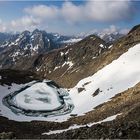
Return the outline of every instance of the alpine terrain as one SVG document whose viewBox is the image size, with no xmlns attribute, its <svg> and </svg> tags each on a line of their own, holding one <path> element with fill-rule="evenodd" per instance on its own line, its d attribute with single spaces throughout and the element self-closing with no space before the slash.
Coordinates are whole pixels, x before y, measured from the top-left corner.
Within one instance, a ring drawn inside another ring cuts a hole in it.
<svg viewBox="0 0 140 140">
<path fill-rule="evenodd" d="M 137 25 L 130 30 L 128 34 L 124 35 L 116 33 L 111 35 L 109 34 L 102 35 L 92 34 L 85 37 L 66 36 L 55 33 L 50 33 L 37 29 L 32 32 L 30 31 L 25 31 L 21 33 L 1 33 L 0 36 L 0 138 L 13 139 L 32 139 L 30 138 L 39 139 L 123 139 L 140 139 L 140 54 L 140 25 Z"/>
</svg>

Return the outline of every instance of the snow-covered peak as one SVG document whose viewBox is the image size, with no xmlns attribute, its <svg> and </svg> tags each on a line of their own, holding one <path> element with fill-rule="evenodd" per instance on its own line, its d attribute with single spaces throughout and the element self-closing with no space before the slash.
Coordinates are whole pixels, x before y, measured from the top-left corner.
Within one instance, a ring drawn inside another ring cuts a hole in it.
<svg viewBox="0 0 140 140">
<path fill-rule="evenodd" d="M 119 31 L 115 30 L 106 30 L 108 29 L 99 31 L 94 30 L 87 33 L 81 33 L 80 36 L 82 37 L 86 37 L 91 35 L 95 35 L 99 37 L 105 41 L 107 42 L 105 43 L 111 43 L 117 40 L 122 37 L 127 33 L 125 31 L 125 33 L 121 31 L 117 30 Z"/>
<path fill-rule="evenodd" d="M 97 34 L 100 38 L 104 40 L 108 43 L 111 43 L 115 41 L 124 36 L 124 35 L 118 32 L 114 32 L 110 33 L 108 32 L 106 33 L 99 33 Z"/>
</svg>

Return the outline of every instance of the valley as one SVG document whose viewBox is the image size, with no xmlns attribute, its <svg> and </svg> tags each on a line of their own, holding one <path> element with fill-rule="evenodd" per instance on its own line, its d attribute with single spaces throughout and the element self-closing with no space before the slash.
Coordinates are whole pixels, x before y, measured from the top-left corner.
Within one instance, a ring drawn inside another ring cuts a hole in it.
<svg viewBox="0 0 140 140">
<path fill-rule="evenodd" d="M 139 128 L 140 120 L 139 116 L 140 114 L 139 108 L 140 94 L 140 62 L 140 25 L 137 25 L 126 35 L 116 40 L 111 44 L 95 35 L 90 35 L 75 43 L 65 45 L 60 48 L 51 49 L 43 52 L 39 51 L 40 47 L 36 50 L 29 47 L 30 55 L 24 55 L 22 56 L 15 52 L 22 46 L 16 44 L 1 51 L 0 62 L 1 60 L 0 81 L 0 121 L 1 125 L 0 132 L 0 137 L 9 138 L 22 138 L 26 139 L 31 138 L 57 138 L 62 139 L 85 138 L 102 139 L 130 138 L 139 138 L 140 126 Z M 25 54 L 25 48 L 21 49 Z M 19 40 L 19 44 L 23 42 Z M 14 57 L 10 56 L 14 53 Z"/>
</svg>

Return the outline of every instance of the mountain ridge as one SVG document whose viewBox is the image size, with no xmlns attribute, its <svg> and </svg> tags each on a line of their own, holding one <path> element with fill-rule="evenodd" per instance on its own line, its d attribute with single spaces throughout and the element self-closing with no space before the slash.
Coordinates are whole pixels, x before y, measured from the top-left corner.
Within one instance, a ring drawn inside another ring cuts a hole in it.
<svg viewBox="0 0 140 140">
<path fill-rule="evenodd" d="M 50 79 L 55 81 L 59 85 L 65 89 L 70 94 L 66 96 L 72 99 L 74 107 L 71 113 L 59 116 L 43 118 L 32 116 L 32 109 L 29 113 L 30 117 L 23 114 L 19 116 L 15 114 L 10 115 L 12 112 L 7 113 L 7 111 L 3 104 L 1 104 L 1 114 L 5 114 L 6 117 L 0 116 L 1 127 L 0 132 L 0 137 L 9 136 L 19 138 L 86 138 L 94 138 L 104 139 L 108 138 L 112 139 L 117 138 L 123 139 L 130 138 L 140 138 L 140 119 L 139 117 L 140 113 L 139 109 L 140 93 L 139 69 L 140 33 L 140 26 L 137 26 L 128 33 L 128 34 L 110 45 L 95 35 L 91 35 L 80 41 L 72 45 L 62 48 L 54 50 L 41 54 L 36 55 L 34 59 L 30 60 L 31 62 L 24 61 L 15 67 L 16 70 L 0 70 L 0 84 L 1 96 L 0 100 L 2 100 L 4 96 L 12 92 L 12 94 L 18 90 L 26 86 L 30 87 L 34 80 L 39 83 L 44 79 Z M 31 93 L 26 90 L 20 92 L 22 94 L 28 93 L 28 97 L 37 99 L 36 94 L 41 96 L 49 92 L 38 86 L 35 87 L 35 92 Z M 21 65 L 26 70 L 25 72 L 21 69 Z M 9 120 L 6 118 L 12 118 L 14 120 Z M 29 123 L 22 120 L 30 121 Z M 16 122 L 21 120 L 22 122 Z M 22 79 L 24 78 L 22 83 Z M 29 101 L 25 103 L 29 103 Z M 5 131 L 5 133 L 1 132 Z"/>
</svg>

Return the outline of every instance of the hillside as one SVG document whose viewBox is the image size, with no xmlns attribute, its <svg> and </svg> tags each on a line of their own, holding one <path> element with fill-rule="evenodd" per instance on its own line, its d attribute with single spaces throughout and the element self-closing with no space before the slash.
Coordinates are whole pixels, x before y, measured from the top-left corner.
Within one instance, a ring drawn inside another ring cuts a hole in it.
<svg viewBox="0 0 140 140">
<path fill-rule="evenodd" d="M 22 71 L 17 67 L 18 70 L 1 70 L 0 73 L 0 124 L 1 122 L 0 135 L 1 138 L 25 138 L 23 139 L 31 138 L 76 139 L 80 138 L 115 139 L 121 138 L 126 139 L 140 138 L 140 114 L 139 110 L 140 106 L 139 102 L 140 100 L 140 62 L 139 64 L 140 56 L 140 25 L 133 28 L 127 35 L 115 42 L 112 46 L 108 46 L 106 42 L 94 35 L 89 36 L 82 40 L 70 46 L 37 55 L 32 63 L 26 71 Z"/>
<path fill-rule="evenodd" d="M 32 64 L 37 56 L 43 53 L 49 52 L 49 51 L 60 48 L 66 46 L 67 46 L 81 40 L 82 39 L 74 36 L 67 36 L 61 35 L 57 33 L 48 33 L 45 31 L 44 31 L 36 29 L 35 30 L 31 32 L 26 30 L 21 33 L 17 34 L 7 34 L 1 33 L 0 40 L 0 69 L 16 69 L 25 70 L 29 69 Z M 25 67 L 25 62 L 29 62 L 26 65 Z M 23 66 L 24 64 L 24 68 Z"/>
<path fill-rule="evenodd" d="M 95 36 L 90 36 L 75 44 L 66 48 L 58 50 L 55 50 L 46 54 L 38 56 L 34 62 L 33 67 L 32 69 L 38 74 L 45 78 L 47 78 L 55 81 L 64 87 L 71 87 L 75 86 L 78 82 L 80 80 L 87 77 L 92 75 L 102 68 L 110 63 L 114 60 L 121 56 L 124 53 L 130 48 L 134 46 L 136 44 L 140 42 L 139 30 L 140 26 L 137 26 L 136 30 L 133 31 L 133 29 L 124 37 L 117 41 L 112 45 L 108 46 L 103 40 Z"/>
</svg>

